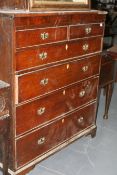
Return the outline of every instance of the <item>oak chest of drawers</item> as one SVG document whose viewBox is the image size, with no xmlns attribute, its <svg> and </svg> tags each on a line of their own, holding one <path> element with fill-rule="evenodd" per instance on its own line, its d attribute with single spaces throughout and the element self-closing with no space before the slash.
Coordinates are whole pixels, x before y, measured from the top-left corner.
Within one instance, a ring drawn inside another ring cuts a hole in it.
<svg viewBox="0 0 117 175">
<path fill-rule="evenodd" d="M 10 113 L 11 117 L 10 128 L 10 148 L 9 171 L 12 174 L 24 174 L 34 165 L 45 158 L 64 147 L 70 143 L 84 135 L 90 134 L 94 137 L 96 130 L 96 106 L 98 86 L 99 82 L 100 62 L 103 38 L 104 24 L 106 14 L 104 12 L 94 11 L 85 11 L 81 12 L 69 11 L 38 13 L 34 13 L 22 11 L 11 11 L 9 12 L 1 11 L 0 22 L 0 63 L 0 79 L 5 81 L 11 84 L 10 100 L 11 102 Z"/>
</svg>

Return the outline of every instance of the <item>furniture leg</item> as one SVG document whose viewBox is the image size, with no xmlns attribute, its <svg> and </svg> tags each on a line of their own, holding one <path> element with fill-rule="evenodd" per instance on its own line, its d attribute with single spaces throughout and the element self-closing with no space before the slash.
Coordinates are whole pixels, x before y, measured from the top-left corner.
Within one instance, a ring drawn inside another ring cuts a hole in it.
<svg viewBox="0 0 117 175">
<path fill-rule="evenodd" d="M 2 157 L 3 161 L 3 175 L 8 175 L 8 138 L 5 138 L 5 136 L 3 136 L 2 143 L 2 155 L 3 159 Z"/>
<path fill-rule="evenodd" d="M 97 100 L 97 104 L 96 115 L 96 119 L 97 117 L 99 105 L 99 103 L 101 92 L 101 88 L 99 87 Z"/>
<path fill-rule="evenodd" d="M 95 138 L 96 136 L 97 126 L 96 128 L 92 130 L 91 135 L 92 138 Z"/>
<path fill-rule="evenodd" d="M 109 109 L 112 96 L 113 93 L 114 83 L 111 83 L 107 85 L 106 92 L 106 97 L 105 106 L 105 110 L 103 118 L 106 119 L 108 119 L 108 113 Z"/>
</svg>

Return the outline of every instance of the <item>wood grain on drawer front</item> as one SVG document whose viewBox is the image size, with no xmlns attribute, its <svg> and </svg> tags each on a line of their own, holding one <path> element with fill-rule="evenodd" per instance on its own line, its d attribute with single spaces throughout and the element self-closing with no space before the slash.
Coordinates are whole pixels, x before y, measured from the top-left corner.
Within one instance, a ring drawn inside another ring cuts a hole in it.
<svg viewBox="0 0 117 175">
<path fill-rule="evenodd" d="M 98 24 L 91 24 L 83 25 L 71 26 L 70 29 L 70 39 L 78 38 L 87 37 L 99 35 L 103 35 L 104 29 L 104 24 L 102 23 Z"/>
<path fill-rule="evenodd" d="M 31 161 L 37 157 L 40 156 L 47 151 L 51 150 L 53 148 L 62 142 L 71 137 L 72 137 L 79 132 L 95 123 L 95 116 L 96 106 L 95 104 L 91 104 L 93 105 L 88 106 L 69 115 L 64 118 L 53 123 L 35 131 L 21 138 L 16 141 L 17 155 L 17 165 L 18 167 L 22 166 L 30 161 Z"/>
<path fill-rule="evenodd" d="M 77 24 L 78 20 L 80 24 L 94 23 L 103 22 L 105 21 L 106 15 L 107 14 L 103 15 L 105 14 L 90 13 L 84 13 L 78 14 L 79 13 L 75 14 L 72 16 L 72 24 Z"/>
<path fill-rule="evenodd" d="M 60 11 L 58 16 L 58 14 L 51 13 L 53 14 L 36 15 L 38 14 L 31 16 L 25 16 L 27 15 L 20 17 L 15 17 L 15 25 L 17 29 L 31 28 L 42 27 L 47 27 L 60 26 L 69 25 L 80 24 L 93 23 L 104 22 L 105 18 L 106 18 L 106 14 L 98 14 L 97 12 L 95 13 L 90 13 L 89 10 L 86 14 L 86 12 L 77 12 L 73 14 L 68 14 L 70 13 L 65 14 L 65 12 L 60 14 Z"/>
<path fill-rule="evenodd" d="M 49 68 L 38 71 L 27 73 L 29 74 L 20 75 L 18 79 L 18 89 L 19 91 L 17 95 L 16 93 L 16 97 L 18 94 L 19 102 L 20 102 L 45 94 L 46 94 L 55 90 L 76 82 L 87 78 L 91 76 L 95 75 L 99 73 L 100 57 L 100 55 L 96 55 L 96 56 L 89 57 L 81 60 L 69 62 L 65 64 L 51 67 Z"/>
<path fill-rule="evenodd" d="M 59 91 L 52 95 L 50 95 L 44 98 L 40 99 L 34 101 L 20 106 L 16 108 L 16 134 L 18 135 L 23 133 L 38 126 L 39 125 L 54 119 L 59 116 L 64 114 L 70 111 L 72 111 L 82 105 L 86 104 L 86 103 L 96 99 L 97 94 L 98 78 L 94 78 L 92 79 L 86 80 L 82 82 Z M 23 123 L 22 121 L 23 119 Z"/>
<path fill-rule="evenodd" d="M 54 42 L 65 40 L 67 40 L 67 27 L 59 27 L 57 28 L 47 28 L 27 30 L 21 30 L 16 32 L 16 48 L 20 48 L 29 46 L 42 44 Z"/>
<path fill-rule="evenodd" d="M 46 45 L 32 48 L 28 48 L 16 51 L 16 71 L 20 71 L 21 70 L 38 66 L 46 65 L 50 63 L 54 63 L 58 61 L 65 60 L 71 58 L 80 56 L 84 55 L 101 51 L 101 47 L 102 39 L 101 37 L 92 37 L 94 38 L 81 39 L 72 41 Z"/>
</svg>

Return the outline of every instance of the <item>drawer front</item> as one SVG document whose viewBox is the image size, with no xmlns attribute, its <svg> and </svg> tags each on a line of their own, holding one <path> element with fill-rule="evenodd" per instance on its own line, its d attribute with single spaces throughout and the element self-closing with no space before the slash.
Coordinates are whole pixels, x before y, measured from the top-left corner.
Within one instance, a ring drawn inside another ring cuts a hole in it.
<svg viewBox="0 0 117 175">
<path fill-rule="evenodd" d="M 20 48 L 29 46 L 42 44 L 54 42 L 65 40 L 67 40 L 67 27 L 59 27 L 57 28 L 47 28 L 31 30 L 21 30 L 16 32 L 16 48 Z"/>
<path fill-rule="evenodd" d="M 83 130 L 87 128 L 93 124 L 95 124 L 96 111 L 97 107 L 95 106 L 97 106 L 94 102 L 94 104 L 88 106 L 83 108 L 84 109 L 78 110 L 79 111 L 72 113 L 74 114 L 70 115 L 69 114 L 70 118 L 68 118 L 66 123 L 67 127 L 67 138 L 73 137 L 74 135 Z"/>
<path fill-rule="evenodd" d="M 50 121 L 61 115 L 63 115 L 68 112 L 71 111 L 72 111 L 76 108 L 85 104 L 88 102 L 89 102 L 96 99 L 97 95 L 98 82 L 98 78 L 96 78 L 92 79 L 86 80 L 71 87 L 65 88 L 64 90 L 60 90 L 60 91 L 54 94 L 38 100 L 23 105 L 16 108 L 16 135 L 22 134 L 23 133 L 27 131 L 40 125 Z M 23 119 L 23 123 L 22 121 Z"/>
<path fill-rule="evenodd" d="M 15 23 L 16 29 L 33 28 L 40 27 L 48 27 L 59 26 L 63 26 L 68 25 L 72 23 L 71 19 L 71 15 L 65 15 L 63 14 L 59 15 L 55 14 L 57 15 L 53 14 L 54 15 L 50 14 L 52 15 L 47 14 L 49 15 L 43 15 L 45 16 L 40 15 L 40 16 L 38 15 L 37 17 L 37 15 L 29 17 L 30 16 L 25 17 L 27 16 L 23 17 L 16 17 L 15 19 Z"/>
<path fill-rule="evenodd" d="M 32 68 L 36 66 L 40 66 L 45 65 L 59 61 L 64 60 L 71 58 L 80 56 L 84 55 L 101 51 L 101 47 L 102 39 L 101 37 L 95 38 L 95 37 L 93 38 L 81 39 L 68 42 L 53 44 L 43 46 L 35 47 L 37 48 L 24 49 L 16 52 L 16 71 L 18 71 L 29 68 Z"/>
<path fill-rule="evenodd" d="M 17 98 L 19 101 L 20 102 L 48 93 L 56 90 L 60 88 L 64 87 L 68 85 L 87 78 L 91 76 L 99 74 L 100 56 L 101 55 L 97 55 L 95 56 L 86 58 L 81 60 L 77 60 L 72 62 L 69 62 L 65 64 L 52 67 L 42 70 L 27 74 L 20 76 L 18 77 L 20 78 L 16 78 L 18 82 L 16 84 L 18 91 L 17 95 L 16 93 Z"/>
<path fill-rule="evenodd" d="M 49 14 L 41 15 L 36 15 L 32 17 L 28 16 L 23 17 L 15 17 L 15 25 L 17 29 L 30 28 L 43 27 L 47 27 L 60 26 L 69 25 L 87 23 L 93 23 L 104 22 L 106 17 L 106 14 L 103 14 L 91 13 L 88 11 L 87 13 L 83 12 L 81 13 L 79 12 L 71 14 L 66 14 L 62 12 L 61 11 L 61 15 L 59 11 L 59 15 L 54 13 L 50 15 Z"/>
<path fill-rule="evenodd" d="M 27 135 L 21 138 L 16 141 L 17 157 L 17 165 L 18 167 L 22 166 L 32 160 L 55 147 L 59 144 L 61 143 L 72 136 L 78 133 L 84 129 L 94 124 L 95 120 L 95 113 L 96 107 L 94 103 L 93 105 L 91 105 L 82 109 L 71 114 L 62 119 L 55 122 Z"/>
<path fill-rule="evenodd" d="M 102 23 L 98 24 L 89 24 L 85 25 L 71 26 L 70 29 L 70 39 L 80 38 L 94 36 L 99 35 L 103 35 L 104 29 L 104 24 Z"/>
<path fill-rule="evenodd" d="M 78 14 L 79 13 L 75 14 L 72 16 L 72 24 L 77 24 L 78 23 L 82 24 L 93 23 L 104 22 L 106 17 L 106 13 L 105 15 L 103 14 L 90 13 L 86 13 Z"/>
</svg>

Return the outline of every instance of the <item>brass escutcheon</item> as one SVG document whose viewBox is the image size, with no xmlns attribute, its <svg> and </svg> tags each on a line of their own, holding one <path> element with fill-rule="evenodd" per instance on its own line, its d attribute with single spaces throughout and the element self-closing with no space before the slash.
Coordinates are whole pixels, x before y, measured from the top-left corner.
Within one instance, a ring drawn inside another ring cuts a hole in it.
<svg viewBox="0 0 117 175">
<path fill-rule="evenodd" d="M 46 78 L 40 81 L 40 85 L 44 86 L 47 85 L 49 80 L 47 79 L 49 78 Z"/>
<path fill-rule="evenodd" d="M 41 115 L 45 113 L 45 107 L 43 107 L 39 109 L 38 108 L 37 113 L 39 115 Z"/>
<path fill-rule="evenodd" d="M 38 140 L 38 145 L 40 145 L 44 144 L 46 140 L 45 137 L 43 137 Z"/>
<path fill-rule="evenodd" d="M 84 97 L 86 92 L 84 91 L 86 90 L 82 90 L 79 94 L 80 99 L 81 98 Z"/>
<path fill-rule="evenodd" d="M 81 116 L 78 120 L 78 123 L 81 124 L 84 120 L 85 119 Z"/>
</svg>

